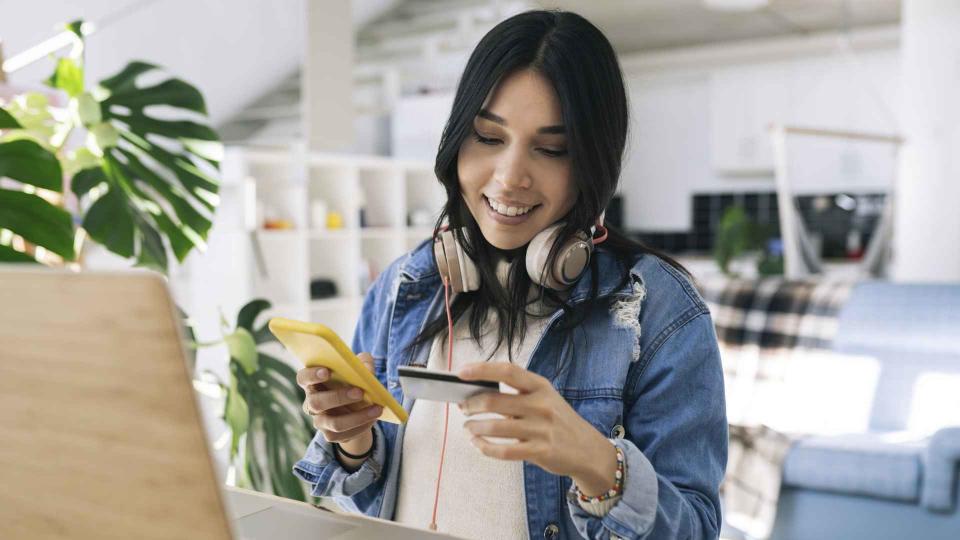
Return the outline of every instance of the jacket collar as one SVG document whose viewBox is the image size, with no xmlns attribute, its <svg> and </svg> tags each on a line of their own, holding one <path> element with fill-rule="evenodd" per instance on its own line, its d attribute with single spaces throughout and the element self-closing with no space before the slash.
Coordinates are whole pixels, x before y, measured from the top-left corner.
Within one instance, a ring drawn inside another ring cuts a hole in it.
<svg viewBox="0 0 960 540">
<path fill-rule="evenodd" d="M 632 279 L 622 286 L 618 287 L 621 277 L 620 264 L 613 253 L 599 245 L 594 251 L 593 256 L 598 263 L 599 274 L 598 297 L 632 294 L 633 279 L 640 280 L 638 269 L 639 263 L 634 264 L 630 271 Z M 431 240 L 426 240 L 409 253 L 405 260 L 401 262 L 399 271 L 404 280 L 418 282 L 423 281 L 425 285 L 430 281 L 440 283 L 439 274 L 434 257 Z M 572 305 L 583 301 L 589 296 L 593 270 L 591 264 L 571 290 L 568 300 Z"/>
</svg>

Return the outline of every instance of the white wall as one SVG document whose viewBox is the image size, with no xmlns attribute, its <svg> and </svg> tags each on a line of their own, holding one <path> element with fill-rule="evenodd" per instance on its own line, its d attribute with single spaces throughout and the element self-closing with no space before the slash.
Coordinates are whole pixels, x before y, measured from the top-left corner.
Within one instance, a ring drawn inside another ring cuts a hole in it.
<svg viewBox="0 0 960 540">
<path fill-rule="evenodd" d="M 960 53 L 960 3 L 928 0 L 905 0 L 903 11 L 903 81 L 911 81 L 904 94 L 904 131 L 906 142 L 898 187 L 897 216 L 894 232 L 894 278 L 903 281 L 960 281 L 960 214 L 956 211 L 960 196 L 960 161 L 957 157 L 960 153 Z"/>
</svg>

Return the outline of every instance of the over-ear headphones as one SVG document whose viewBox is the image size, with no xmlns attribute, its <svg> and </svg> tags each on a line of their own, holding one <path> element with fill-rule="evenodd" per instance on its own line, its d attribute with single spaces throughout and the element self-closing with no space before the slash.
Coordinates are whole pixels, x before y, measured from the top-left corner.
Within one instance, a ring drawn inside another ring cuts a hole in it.
<svg viewBox="0 0 960 540">
<path fill-rule="evenodd" d="M 591 228 L 591 237 L 599 227 L 602 232 L 600 237 L 592 238 L 582 231 L 578 231 L 559 246 L 558 253 L 552 268 L 547 268 L 550 251 L 564 225 L 561 221 L 548 227 L 536 235 L 528 244 L 525 261 L 527 273 L 533 283 L 555 290 L 565 290 L 578 280 L 589 263 L 594 246 L 607 239 L 607 231 L 603 224 L 603 214 L 595 226 Z M 466 254 L 453 231 L 444 228 L 434 239 L 434 254 L 441 277 L 449 281 L 451 287 L 454 292 L 467 292 L 480 289 L 480 275 L 475 262 Z"/>
</svg>

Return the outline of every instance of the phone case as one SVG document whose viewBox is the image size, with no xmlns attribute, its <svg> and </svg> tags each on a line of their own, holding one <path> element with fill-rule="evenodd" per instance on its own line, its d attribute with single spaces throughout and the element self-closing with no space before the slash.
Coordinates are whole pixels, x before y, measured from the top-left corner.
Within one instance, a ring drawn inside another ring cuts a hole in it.
<svg viewBox="0 0 960 540">
<path fill-rule="evenodd" d="M 281 343 L 308 367 L 325 367 L 331 370 L 331 380 L 336 383 L 355 386 L 363 389 L 365 393 L 364 402 L 383 406 L 383 410 L 379 419 L 385 421 L 398 424 L 407 422 L 408 414 L 389 392 L 339 337 L 336 333 L 325 325 L 282 318 L 273 318 L 268 322 L 268 327 Z"/>
</svg>

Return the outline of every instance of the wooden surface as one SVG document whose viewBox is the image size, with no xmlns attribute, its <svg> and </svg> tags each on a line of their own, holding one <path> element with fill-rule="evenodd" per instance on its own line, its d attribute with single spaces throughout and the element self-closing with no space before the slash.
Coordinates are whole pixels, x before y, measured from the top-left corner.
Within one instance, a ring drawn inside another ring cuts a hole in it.
<svg viewBox="0 0 960 540">
<path fill-rule="evenodd" d="M 0 266 L 0 535 L 4 540 L 52 538 L 143 539 L 230 538 L 230 532 L 181 347 L 175 311 L 162 278 L 148 273 L 78 274 Z"/>
</svg>

